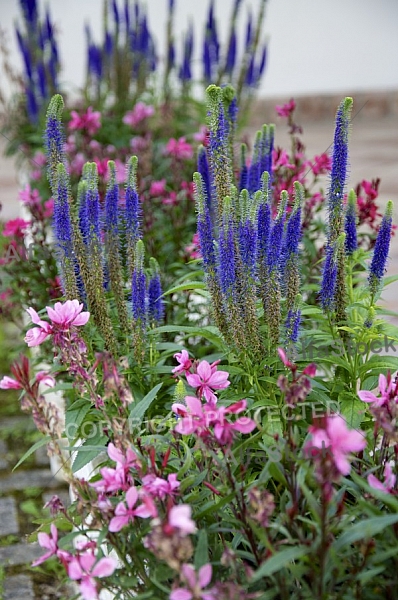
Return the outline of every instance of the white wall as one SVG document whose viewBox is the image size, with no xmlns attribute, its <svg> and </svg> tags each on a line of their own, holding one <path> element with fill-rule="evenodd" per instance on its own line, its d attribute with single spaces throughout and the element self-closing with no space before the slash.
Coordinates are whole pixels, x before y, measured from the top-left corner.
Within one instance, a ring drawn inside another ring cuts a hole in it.
<svg viewBox="0 0 398 600">
<path fill-rule="evenodd" d="M 266 12 L 264 34 L 269 40 L 268 68 L 259 93 L 264 96 L 295 96 L 307 94 L 385 90 L 398 89 L 398 0 L 269 0 Z M 53 18 L 57 23 L 60 34 L 61 59 L 64 66 L 64 80 L 75 87 L 82 84 L 85 68 L 85 38 L 82 23 L 89 21 L 95 37 L 100 36 L 101 28 L 102 0 L 51 0 L 50 5 Z M 203 24 L 209 0 L 176 0 L 177 8 L 176 33 L 183 31 L 189 18 L 193 18 L 195 26 Z M 11 44 L 12 59 L 15 64 L 21 64 L 16 47 L 12 26 L 19 13 L 19 0 L 0 0 L 0 23 L 2 28 L 7 30 Z M 162 48 L 164 41 L 163 33 L 168 0 L 147 0 L 150 26 L 156 33 Z M 228 19 L 234 0 L 216 0 L 216 13 L 219 18 L 220 30 L 225 33 Z M 244 15 L 250 5 L 257 14 L 259 0 L 245 0 Z M 197 37 L 196 52 L 200 51 Z"/>
</svg>

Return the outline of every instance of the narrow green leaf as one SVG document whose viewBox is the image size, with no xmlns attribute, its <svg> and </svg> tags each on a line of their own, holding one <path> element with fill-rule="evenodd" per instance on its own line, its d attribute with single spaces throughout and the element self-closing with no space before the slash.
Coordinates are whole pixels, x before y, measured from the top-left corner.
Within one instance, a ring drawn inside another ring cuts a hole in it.
<svg viewBox="0 0 398 600">
<path fill-rule="evenodd" d="M 206 530 L 202 529 L 199 533 L 194 559 L 194 565 L 197 570 L 209 562 L 208 549 L 208 539 Z"/>
<path fill-rule="evenodd" d="M 260 567 L 253 575 L 251 581 L 254 582 L 264 577 L 267 577 L 285 567 L 288 567 L 291 562 L 309 553 L 309 547 L 289 547 L 275 554 L 264 563 Z"/>
<path fill-rule="evenodd" d="M 12 471 L 15 471 L 29 456 L 39 448 L 45 445 L 52 440 L 50 436 L 45 436 L 45 437 L 41 439 L 28 449 L 20 459 L 16 465 L 14 467 Z"/>
<path fill-rule="evenodd" d="M 131 405 L 130 418 L 131 422 L 137 422 L 142 420 L 146 412 L 156 397 L 159 390 L 162 387 L 163 383 L 160 383 L 153 388 L 142 400 L 138 402 Z"/>
<path fill-rule="evenodd" d="M 359 521 L 348 530 L 343 533 L 333 544 L 332 547 L 335 552 L 339 552 L 344 546 L 352 544 L 362 539 L 373 537 L 385 529 L 398 522 L 398 514 L 387 515 Z"/>
<path fill-rule="evenodd" d="M 182 291 L 200 289 L 206 289 L 206 285 L 204 282 L 198 281 L 190 281 L 192 282 L 183 283 L 179 285 L 175 286 L 164 292 L 163 296 L 165 296 L 173 294 Z"/>
</svg>

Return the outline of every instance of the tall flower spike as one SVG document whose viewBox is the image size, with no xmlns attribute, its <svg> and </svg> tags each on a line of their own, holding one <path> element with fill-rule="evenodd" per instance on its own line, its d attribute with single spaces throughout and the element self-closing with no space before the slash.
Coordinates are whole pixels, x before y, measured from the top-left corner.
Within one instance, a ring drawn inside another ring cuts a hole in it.
<svg viewBox="0 0 398 600">
<path fill-rule="evenodd" d="M 374 296 L 378 291 L 381 285 L 385 270 L 389 252 L 392 226 L 393 205 L 393 201 L 388 201 L 385 213 L 383 217 L 377 237 L 374 249 L 373 256 L 369 271 L 369 285 L 372 296 Z"/>
<path fill-rule="evenodd" d="M 235 249 L 234 226 L 231 208 L 231 197 L 224 197 L 224 207 L 219 234 L 218 272 L 218 277 L 221 290 L 226 300 L 231 301 L 235 300 L 236 286 L 236 264 Z"/>
<path fill-rule="evenodd" d="M 138 240 L 136 244 L 135 253 L 134 269 L 132 281 L 132 312 L 136 324 L 144 330 L 146 325 L 146 277 L 144 271 L 144 262 L 145 250 L 143 240 Z"/>
<path fill-rule="evenodd" d="M 248 176 L 247 155 L 247 148 L 246 144 L 241 144 L 240 161 L 239 187 L 239 191 L 242 191 L 243 189 L 247 189 L 248 181 Z"/>
<path fill-rule="evenodd" d="M 358 246 L 357 241 L 357 229 L 356 231 L 357 221 L 356 208 L 357 198 L 354 190 L 350 190 L 348 196 L 347 205 L 345 213 L 345 221 L 344 225 L 346 236 L 345 247 L 345 251 L 347 255 L 352 255 Z"/>
<path fill-rule="evenodd" d="M 275 126 L 272 124 L 269 125 L 264 125 L 262 129 L 261 154 L 261 165 L 260 169 L 261 175 L 265 172 L 269 173 L 268 185 L 270 189 L 272 185 L 272 156 L 274 145 Z"/>
<path fill-rule="evenodd" d="M 140 225 L 141 217 L 141 211 L 140 202 L 137 190 L 137 172 L 138 160 L 136 156 L 132 156 L 127 163 L 127 176 L 125 200 L 125 220 L 126 232 L 127 260 L 129 273 L 132 275 L 134 267 L 134 260 L 136 244 L 141 235 Z"/>
<path fill-rule="evenodd" d="M 257 131 L 254 146 L 253 154 L 249 170 L 248 179 L 248 190 L 251 195 L 260 189 L 261 167 L 261 151 L 262 131 Z"/>
<path fill-rule="evenodd" d="M 234 88 L 228 84 L 222 88 L 222 98 L 226 123 L 226 130 L 228 154 L 231 161 L 231 169 L 233 164 L 234 145 L 235 137 L 236 125 L 238 110 L 237 100 Z M 231 178 L 233 181 L 233 174 L 231 171 Z"/>
<path fill-rule="evenodd" d="M 322 279 L 320 294 L 320 300 L 322 307 L 325 312 L 333 311 L 335 307 L 336 285 L 337 281 L 338 263 L 339 253 L 341 249 L 344 249 L 345 241 L 345 233 L 342 233 L 332 245 L 327 247 L 325 260 L 323 268 Z"/>
<path fill-rule="evenodd" d="M 56 194 L 56 190 L 57 168 L 59 163 L 64 164 L 65 160 L 64 145 L 64 135 L 62 121 L 62 115 L 64 107 L 63 97 L 57 93 L 51 100 L 47 111 L 45 135 L 44 136 L 48 167 L 47 174 L 53 196 Z"/>
<path fill-rule="evenodd" d="M 198 150 L 198 171 L 202 178 L 206 195 L 206 202 L 210 210 L 211 204 L 211 179 L 209 167 L 207 157 L 206 148 L 201 145 Z"/>
<path fill-rule="evenodd" d="M 210 142 L 209 149 L 211 169 L 216 192 L 218 217 L 220 221 L 223 213 L 223 202 L 225 197 L 231 195 L 232 175 L 232 158 L 229 152 L 228 139 L 221 88 L 211 84 L 206 91 L 207 95 L 208 113 L 208 122 L 210 134 Z"/>
<path fill-rule="evenodd" d="M 194 173 L 193 179 L 194 185 L 194 193 L 197 215 L 197 226 L 199 238 L 202 257 L 205 270 L 208 275 L 214 274 L 216 266 L 216 261 L 213 237 L 213 229 L 203 179 L 200 173 Z"/>
<path fill-rule="evenodd" d="M 160 278 L 159 266 L 156 260 L 151 257 L 150 260 L 150 266 L 152 274 L 148 286 L 148 316 L 150 323 L 156 326 L 162 323 L 164 316 L 164 303 L 162 297 L 162 288 Z"/>
<path fill-rule="evenodd" d="M 294 182 L 295 202 L 287 224 L 283 251 L 284 269 L 284 285 L 286 292 L 286 298 L 287 310 L 292 311 L 296 297 L 299 292 L 300 284 L 299 257 L 299 244 L 301 237 L 301 208 L 305 198 L 303 186 L 298 182 Z"/>
<path fill-rule="evenodd" d="M 144 268 L 144 258 L 145 250 L 142 240 L 138 240 L 136 244 L 134 262 L 134 268 L 132 278 L 132 303 L 133 325 L 134 355 L 139 364 L 143 361 L 145 353 L 145 337 L 147 316 L 146 303 L 146 290 L 147 286 Z"/>
<path fill-rule="evenodd" d="M 115 162 L 108 160 L 108 169 L 110 173 L 110 179 L 107 187 L 105 199 L 105 238 L 106 252 L 110 282 L 114 297 L 120 321 L 121 331 L 127 333 L 129 330 L 129 321 L 128 314 L 125 302 L 125 295 L 123 281 L 123 275 L 119 252 L 119 230 L 118 232 L 119 218 L 118 210 L 119 204 L 119 190 L 116 178 Z"/>
<path fill-rule="evenodd" d="M 331 180 L 328 195 L 329 226 L 328 239 L 328 244 L 332 244 L 342 232 L 343 228 L 343 199 L 347 173 L 348 159 L 348 142 L 350 119 L 353 102 L 352 98 L 348 97 L 341 102 L 336 115 L 336 121 L 332 159 Z"/>
<path fill-rule="evenodd" d="M 280 263 L 282 246 L 287 203 L 288 203 L 288 194 L 285 190 L 281 192 L 281 197 L 277 216 L 274 221 L 270 235 L 268 254 L 268 261 L 267 259 L 268 267 L 270 272 L 276 270 Z"/>
<path fill-rule="evenodd" d="M 75 299 L 79 297 L 75 273 L 75 262 L 73 246 L 73 237 L 69 203 L 69 195 L 70 191 L 69 182 L 69 178 L 64 165 L 59 163 L 53 180 L 54 190 L 54 212 L 53 223 L 54 231 L 59 257 L 65 295 L 70 300 Z"/>
</svg>

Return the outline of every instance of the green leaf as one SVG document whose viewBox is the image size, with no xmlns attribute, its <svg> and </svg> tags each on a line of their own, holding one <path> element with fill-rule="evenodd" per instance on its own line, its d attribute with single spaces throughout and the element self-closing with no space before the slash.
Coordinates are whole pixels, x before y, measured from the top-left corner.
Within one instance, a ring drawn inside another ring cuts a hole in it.
<svg viewBox="0 0 398 600">
<path fill-rule="evenodd" d="M 58 391 L 62 391 L 66 390 L 73 389 L 73 385 L 74 384 L 65 382 L 66 383 L 60 383 L 43 391 L 42 393 L 43 395 L 56 392 Z"/>
<path fill-rule="evenodd" d="M 198 281 L 190 281 L 192 282 L 183 283 L 179 285 L 175 286 L 164 292 L 163 296 L 165 296 L 176 293 L 182 291 L 191 290 L 202 289 L 206 289 L 206 285 L 204 282 Z"/>
<path fill-rule="evenodd" d="M 67 409 L 65 417 L 65 429 L 67 436 L 70 441 L 74 439 L 80 426 L 83 422 L 87 414 L 90 410 L 91 406 L 90 402 L 86 399 L 78 399 Z"/>
<path fill-rule="evenodd" d="M 143 418 L 146 412 L 156 397 L 158 392 L 164 383 L 161 383 L 157 385 L 140 401 L 131 405 L 130 418 L 131 423 L 135 422 L 142 421 Z"/>
<path fill-rule="evenodd" d="M 74 451 L 76 451 L 76 456 L 73 461 L 72 469 L 73 473 L 75 473 L 85 466 L 91 461 L 98 457 L 102 452 L 106 450 L 106 444 L 109 439 L 107 435 L 100 434 L 94 439 L 92 438 L 87 440 L 80 446 L 74 447 Z"/>
<path fill-rule="evenodd" d="M 341 398 L 341 405 L 340 412 L 346 421 L 348 426 L 351 428 L 358 428 L 361 424 L 366 414 L 366 410 L 365 403 L 358 398 L 349 394 L 340 394 L 339 401 Z"/>
<path fill-rule="evenodd" d="M 267 577 L 285 567 L 288 567 L 291 562 L 309 553 L 309 548 L 301 546 L 297 547 L 290 547 L 276 553 L 262 564 L 252 577 L 251 581 L 254 582 L 264 577 Z"/>
<path fill-rule="evenodd" d="M 39 448 L 45 445 L 52 440 L 50 436 L 45 436 L 45 437 L 41 439 L 28 449 L 20 459 L 16 465 L 14 466 L 13 471 L 15 471 L 29 456 Z"/>
<path fill-rule="evenodd" d="M 339 552 L 344 546 L 352 544 L 360 540 L 374 536 L 381 532 L 385 529 L 398 522 L 398 514 L 387 515 L 359 521 L 359 522 L 352 526 L 346 531 L 333 543 L 332 547 L 335 552 Z"/>
<path fill-rule="evenodd" d="M 206 530 L 202 530 L 199 532 L 198 539 L 196 549 L 194 557 L 194 565 L 197 570 L 207 563 L 209 562 L 208 551 L 208 539 Z"/>
</svg>

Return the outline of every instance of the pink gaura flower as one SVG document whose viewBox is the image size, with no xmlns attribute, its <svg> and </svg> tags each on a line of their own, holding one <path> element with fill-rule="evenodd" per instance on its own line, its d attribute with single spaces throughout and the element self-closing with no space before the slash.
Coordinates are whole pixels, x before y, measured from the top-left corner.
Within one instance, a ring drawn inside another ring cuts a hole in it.
<svg viewBox="0 0 398 600">
<path fill-rule="evenodd" d="M 200 246 L 200 242 L 198 233 L 194 233 L 191 244 L 188 244 L 184 249 L 186 253 L 187 253 L 190 260 L 194 260 L 200 258 L 201 258 Z"/>
<path fill-rule="evenodd" d="M 181 351 L 183 352 L 174 354 L 174 356 L 179 364 L 178 366 L 171 370 L 176 375 L 189 372 L 192 366 L 192 361 L 189 357 L 188 353 L 185 349 Z"/>
<path fill-rule="evenodd" d="M 17 381 L 8 376 L 4 376 L 0 382 L 0 389 L 23 389 L 23 386 Z"/>
<path fill-rule="evenodd" d="M 163 479 L 152 474 L 145 475 L 142 479 L 143 487 L 145 491 L 151 496 L 163 500 L 168 496 L 173 496 L 178 489 L 181 483 L 177 480 L 177 476 L 174 472 L 168 475 L 167 480 Z"/>
<path fill-rule="evenodd" d="M 375 183 L 376 182 L 364 180 L 361 183 L 363 189 L 366 195 L 372 200 L 376 199 L 378 196 L 378 183 L 376 186 Z"/>
<path fill-rule="evenodd" d="M 29 206 L 35 206 L 41 202 L 39 191 L 36 189 L 32 189 L 28 183 L 24 189 L 19 191 L 19 199 L 25 204 Z"/>
<path fill-rule="evenodd" d="M 131 482 L 131 478 L 129 471 L 131 467 L 137 467 L 139 463 L 138 458 L 134 451 L 130 448 L 127 449 L 125 454 L 115 447 L 113 443 L 108 444 L 108 455 L 116 464 L 116 468 L 104 467 L 100 469 L 102 479 L 89 484 L 101 493 L 110 492 L 110 493 L 129 489 Z"/>
<path fill-rule="evenodd" d="M 178 530 L 180 535 L 185 536 L 195 533 L 197 530 L 195 523 L 191 517 L 191 507 L 186 504 L 180 504 L 172 507 L 168 514 L 167 528 L 171 528 L 173 530 Z"/>
<path fill-rule="evenodd" d="M 45 371 L 39 371 L 36 376 L 36 381 L 41 383 L 46 386 L 51 388 L 55 386 L 56 385 L 56 381 L 53 376 L 52 376 L 48 373 Z"/>
<path fill-rule="evenodd" d="M 192 158 L 194 151 L 192 145 L 185 141 L 185 137 L 180 137 L 178 140 L 174 138 L 170 138 L 166 146 L 165 150 L 165 154 L 173 157 L 180 160 L 188 160 Z"/>
<path fill-rule="evenodd" d="M 64 303 L 59 302 L 55 303 L 54 308 L 50 307 L 46 307 L 47 313 L 53 324 L 56 324 L 60 329 L 67 330 L 72 326 L 84 326 L 88 321 L 90 313 L 86 311 L 82 311 L 84 305 L 77 300 L 68 300 Z"/>
<path fill-rule="evenodd" d="M 111 557 L 101 558 L 97 563 L 95 556 L 91 551 L 74 557 L 70 562 L 68 566 L 68 575 L 71 579 L 79 582 L 80 591 L 84 600 L 96 600 L 98 597 L 96 577 L 101 578 L 111 576 L 117 567 L 117 561 Z"/>
<path fill-rule="evenodd" d="M 173 191 L 170 191 L 167 196 L 162 198 L 162 204 L 165 205 L 169 205 L 174 206 L 178 205 L 178 197 L 177 192 Z"/>
<path fill-rule="evenodd" d="M 107 175 L 108 171 L 108 160 L 107 158 L 101 159 L 94 157 L 93 161 L 96 163 L 99 177 L 104 177 Z"/>
<path fill-rule="evenodd" d="M 83 306 L 78 300 L 69 300 L 64 303 L 59 302 L 55 303 L 54 308 L 50 307 L 46 307 L 47 312 L 52 324 L 42 320 L 33 308 L 26 309 L 33 323 L 39 326 L 28 330 L 25 340 L 29 347 L 35 346 L 39 345 L 47 339 L 47 337 L 55 333 L 68 331 L 71 327 L 82 326 L 86 324 L 90 316 L 90 312 L 82 312 Z"/>
<path fill-rule="evenodd" d="M 58 549 L 58 532 L 56 526 L 52 523 L 50 529 L 50 535 L 41 531 L 38 535 L 38 539 L 39 545 L 43 548 L 47 550 L 47 552 L 32 563 L 33 567 L 37 566 L 41 564 L 49 558 L 55 555 L 62 559 L 67 560 L 72 556 L 68 553 Z"/>
<path fill-rule="evenodd" d="M 55 199 L 51 198 L 50 199 L 44 202 L 44 211 L 43 215 L 45 218 L 49 218 L 53 216 L 54 210 L 54 200 Z"/>
<path fill-rule="evenodd" d="M 88 107 L 87 112 L 80 115 L 75 111 L 71 111 L 72 118 L 69 123 L 69 128 L 72 130 L 85 130 L 89 135 L 93 135 L 100 129 L 101 125 L 101 113 L 98 111 L 93 111 L 92 106 Z"/>
<path fill-rule="evenodd" d="M 20 218 L 16 218 L 8 221 L 4 224 L 4 227 L 2 233 L 3 237 L 10 237 L 23 238 L 25 233 L 27 229 L 31 224 L 30 222 Z"/>
<path fill-rule="evenodd" d="M 325 174 L 331 170 L 332 163 L 331 158 L 327 153 L 323 153 L 323 154 L 315 156 L 311 165 L 312 170 L 315 176 L 322 175 L 320 174 Z"/>
<path fill-rule="evenodd" d="M 115 517 L 112 518 L 109 525 L 109 532 L 118 532 L 125 526 L 134 521 L 136 517 L 147 518 L 157 516 L 157 511 L 152 501 L 147 497 L 144 498 L 144 503 L 134 509 L 138 499 L 138 489 L 133 485 L 126 493 L 126 501 L 127 507 L 122 501 L 117 505 L 115 511 Z"/>
<path fill-rule="evenodd" d="M 388 380 L 383 374 L 379 374 L 379 391 L 381 395 L 380 397 L 376 397 L 372 392 L 366 390 L 362 390 L 358 391 L 358 395 L 361 400 L 367 403 L 371 403 L 375 406 L 379 407 L 383 406 L 388 403 L 392 391 L 394 386 L 390 374 Z"/>
<path fill-rule="evenodd" d="M 238 414 L 247 408 L 247 404 L 246 400 L 241 400 L 238 402 L 233 404 L 226 408 L 222 406 L 218 410 L 218 420 L 214 427 L 214 435 L 221 445 L 227 445 L 231 444 L 235 436 L 235 432 L 239 432 L 244 434 L 251 433 L 256 427 L 256 422 L 248 417 L 240 417 L 234 422 L 230 422 L 225 419 L 225 415 L 230 414 Z"/>
<path fill-rule="evenodd" d="M 208 402 L 216 403 L 217 399 L 213 391 L 227 388 L 231 384 L 228 380 L 229 375 L 228 372 L 222 371 L 217 371 L 217 365 L 213 364 L 211 365 L 205 360 L 199 362 L 195 373 L 186 373 L 187 380 L 190 386 L 196 389 L 197 387 L 197 394 L 200 399 L 203 395 Z"/>
<path fill-rule="evenodd" d="M 386 463 L 384 471 L 384 484 L 380 481 L 372 474 L 368 475 L 367 480 L 369 485 L 373 488 L 377 490 L 382 491 L 386 493 L 390 493 L 393 491 L 396 481 L 396 477 L 393 473 L 390 464 Z"/>
<path fill-rule="evenodd" d="M 273 150 L 272 155 L 273 166 L 272 167 L 274 171 L 281 167 L 284 167 L 291 170 L 295 170 L 295 165 L 289 162 L 289 156 L 284 149 L 279 148 Z"/>
<path fill-rule="evenodd" d="M 138 102 L 131 111 L 127 112 L 123 118 L 123 122 L 128 125 L 135 127 L 145 119 L 152 116 L 155 112 L 154 107 L 150 105 L 146 105 L 142 102 Z"/>
<path fill-rule="evenodd" d="M 276 104 L 275 109 L 278 115 L 282 117 L 289 117 L 294 110 L 295 110 L 296 106 L 295 100 L 292 98 L 289 102 L 282 105 L 277 105 Z"/>
<path fill-rule="evenodd" d="M 218 596 L 215 589 L 204 590 L 210 583 L 212 576 L 212 567 L 209 563 L 202 566 L 197 573 L 192 565 L 186 564 L 182 565 L 181 572 L 181 579 L 183 579 L 187 585 L 186 589 L 181 587 L 173 590 L 170 595 L 170 600 L 196 600 L 200 599 L 205 600 L 216 600 Z"/>
<path fill-rule="evenodd" d="M 345 419 L 338 414 L 325 417 L 325 427 L 321 428 L 314 426 L 309 427 L 311 438 L 304 448 L 305 453 L 309 456 L 317 458 L 326 450 L 329 450 L 329 454 L 338 472 L 343 475 L 349 474 L 351 467 L 347 456 L 353 452 L 358 452 L 363 450 L 367 443 L 363 433 L 357 430 L 351 430 L 347 428 Z"/>
<path fill-rule="evenodd" d="M 153 181 L 150 186 L 149 193 L 150 195 L 155 197 L 158 196 L 162 196 L 166 191 L 166 179 L 162 179 L 158 181 Z"/>
<path fill-rule="evenodd" d="M 208 126 L 201 125 L 198 132 L 194 133 L 193 136 L 194 140 L 198 142 L 206 147 L 208 145 L 209 135 L 209 131 L 207 127 Z"/>
</svg>

